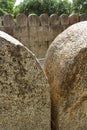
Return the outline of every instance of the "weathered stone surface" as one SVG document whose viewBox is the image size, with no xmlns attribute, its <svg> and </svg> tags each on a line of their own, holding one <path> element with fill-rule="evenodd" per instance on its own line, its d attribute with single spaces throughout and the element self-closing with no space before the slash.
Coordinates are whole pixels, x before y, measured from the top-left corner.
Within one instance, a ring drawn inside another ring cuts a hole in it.
<svg viewBox="0 0 87 130">
<path fill-rule="evenodd" d="M 41 14 L 40 17 L 41 24 L 42 26 L 46 26 L 49 25 L 49 19 L 47 14 Z"/>
<path fill-rule="evenodd" d="M 60 17 L 56 14 L 52 14 L 50 17 L 49 22 L 50 20 L 50 24 L 51 26 L 54 25 L 52 26 L 56 25 L 60 25 Z"/>
<path fill-rule="evenodd" d="M 49 32 L 50 30 L 49 36 L 50 34 L 50 39 L 48 39 L 53 41 L 54 38 L 63 31 L 63 27 L 64 26 L 60 25 L 60 17 L 58 15 L 54 14 L 53 13 L 50 17 L 49 22 L 50 20 L 50 25 Z M 50 43 L 51 45 L 51 42 Z"/>
<path fill-rule="evenodd" d="M 43 71 L 36 58 L 35 59 L 35 55 L 31 52 L 19 42 L 10 36 L 5 33 L 0 31 L 0 130 L 50 130 L 50 102 L 49 87 Z"/>
<path fill-rule="evenodd" d="M 14 28 L 14 19 L 12 15 L 8 14 L 7 13 L 4 17 L 3 21 L 4 27 L 5 32 L 13 36 Z"/>
<path fill-rule="evenodd" d="M 69 25 L 69 18 L 67 14 L 62 14 L 60 17 L 62 27 L 63 25 L 64 31 Z"/>
<path fill-rule="evenodd" d="M 29 46 L 29 31 L 27 26 L 23 26 L 19 25 L 21 26 L 16 26 L 14 30 L 14 37 L 19 40 L 19 41 L 23 43 L 23 45 L 30 49 Z"/>
<path fill-rule="evenodd" d="M 35 54 L 38 58 L 45 57 L 45 55 L 49 46 L 58 34 L 59 34 L 63 31 L 68 27 L 71 25 L 77 23 L 75 22 L 85 21 L 83 20 L 87 21 L 87 14 L 81 14 L 80 16 L 77 14 L 72 14 L 69 16 L 66 14 L 62 14 L 61 16 L 55 15 L 57 14 L 53 14 L 50 16 L 46 15 L 48 14 L 43 14 L 39 16 L 38 16 L 35 14 L 31 14 L 27 17 L 25 14 L 21 14 L 17 15 L 16 19 L 14 20 L 11 14 L 6 14 L 5 16 L 1 18 L 0 23 L 0 30 L 5 32 L 9 34 L 17 39 L 21 42 Z"/>
<path fill-rule="evenodd" d="M 78 22 L 79 22 L 79 15 L 75 14 L 71 14 L 69 17 L 69 21 L 70 25 L 74 24 Z"/>
<path fill-rule="evenodd" d="M 18 16 L 17 14 L 16 21 L 16 25 L 14 29 L 14 35 L 13 36 L 21 42 L 24 43 L 22 44 L 28 48 L 29 48 L 29 34 L 28 23 L 28 19 L 26 15 L 24 14 L 19 14 Z"/>
<path fill-rule="evenodd" d="M 19 14 L 18 16 L 17 14 L 16 20 L 17 26 L 21 27 L 24 26 L 22 27 L 27 26 L 28 20 L 26 15 L 24 14 Z"/>
<path fill-rule="evenodd" d="M 6 14 L 4 17 L 4 22 L 3 20 L 4 26 L 5 27 L 13 27 L 14 25 L 14 19 L 12 15 L 10 14 Z"/>
<path fill-rule="evenodd" d="M 0 26 L 2 26 L 2 20 L 0 16 Z"/>
<path fill-rule="evenodd" d="M 87 128 L 87 22 L 80 22 L 82 23 L 75 24 L 70 27 L 58 36 L 51 45 L 47 53 L 45 64 L 45 69 L 51 89 L 52 110 L 52 130 L 86 130 Z"/>
<path fill-rule="evenodd" d="M 34 26 L 35 27 L 41 26 L 40 25 L 40 21 L 39 17 L 35 14 L 30 14 L 28 17 L 28 22 L 30 27 Z"/>
</svg>

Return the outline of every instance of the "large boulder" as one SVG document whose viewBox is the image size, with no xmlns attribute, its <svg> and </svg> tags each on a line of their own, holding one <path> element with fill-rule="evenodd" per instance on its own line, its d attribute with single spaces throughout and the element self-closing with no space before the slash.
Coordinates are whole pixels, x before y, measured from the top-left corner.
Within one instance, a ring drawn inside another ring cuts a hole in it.
<svg viewBox="0 0 87 130">
<path fill-rule="evenodd" d="M 31 52 L 24 46 L 18 41 L 5 33 L 0 31 L 0 130 L 50 130 L 50 93 L 49 86 L 47 82 L 47 80 L 43 71 L 34 54 Z"/>
<path fill-rule="evenodd" d="M 46 56 L 45 67 L 46 74 L 48 78 L 48 81 L 50 85 L 51 89 L 52 111 L 52 130 L 86 130 L 87 128 L 87 22 L 82 22 L 74 25 L 73 25 L 63 32 L 54 40 L 49 49 Z"/>
</svg>

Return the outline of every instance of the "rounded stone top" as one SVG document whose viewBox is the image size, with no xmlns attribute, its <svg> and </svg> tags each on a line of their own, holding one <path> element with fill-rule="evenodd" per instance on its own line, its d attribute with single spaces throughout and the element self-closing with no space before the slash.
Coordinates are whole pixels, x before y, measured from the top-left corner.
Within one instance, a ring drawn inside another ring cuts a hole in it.
<svg viewBox="0 0 87 130">
<path fill-rule="evenodd" d="M 61 83 L 59 82 L 63 82 L 64 78 L 63 78 L 66 73 L 68 73 L 69 69 L 69 66 L 73 64 L 74 64 L 74 62 L 80 65 L 80 64 L 84 64 L 83 63 L 83 58 L 82 58 L 81 59 L 81 55 L 83 55 L 82 57 L 83 57 L 85 58 L 85 55 L 87 55 L 83 53 L 86 53 L 87 51 L 87 22 L 82 22 L 75 24 L 71 26 L 63 32 L 62 33 L 58 35 L 49 48 L 47 52 L 46 59 L 45 68 L 48 78 L 48 79 L 50 83 L 51 84 L 55 83 L 57 86 Z M 76 62 L 75 58 L 78 57 L 77 59 L 81 60 L 79 61 L 77 60 Z M 87 58 L 85 59 L 84 59 L 85 60 L 87 59 Z M 86 48 L 86 52 L 85 50 Z M 84 61 L 85 63 L 86 61 Z M 78 62 L 82 62 L 80 63 Z"/>
<path fill-rule="evenodd" d="M 35 14 L 30 14 L 28 17 L 29 26 L 40 26 L 40 21 L 39 16 L 38 16 Z"/>
<path fill-rule="evenodd" d="M 0 32 L 0 129 L 3 130 L 29 130 L 50 130 L 50 95 L 49 86 L 46 78 L 44 72 L 34 54 L 28 49 L 15 39 L 7 34 L 1 31 Z"/>
<path fill-rule="evenodd" d="M 44 26 L 49 25 L 49 19 L 48 15 L 44 13 L 45 14 L 41 14 L 40 17 L 41 25 Z"/>
<path fill-rule="evenodd" d="M 50 17 L 49 22 L 50 20 L 50 25 L 59 25 L 60 23 L 60 17 L 56 14 L 52 14 Z"/>
<path fill-rule="evenodd" d="M 69 17 L 69 19 L 70 25 L 74 24 L 78 22 L 79 22 L 79 15 L 75 14 L 71 14 Z"/>
<path fill-rule="evenodd" d="M 58 62 L 59 63 L 58 67 L 61 65 L 61 69 L 63 67 L 62 65 L 65 61 L 66 58 L 68 62 L 74 61 L 73 60 L 73 59 L 81 50 L 82 49 L 87 47 L 87 24 L 86 20 L 85 22 L 80 22 L 71 26 L 67 29 L 57 36 L 49 48 L 47 54 L 47 63 L 45 63 L 49 66 L 52 65 L 51 68 L 53 66 L 52 64 L 54 63 L 54 67 L 53 69 L 55 68 L 56 64 L 56 62 L 58 65 Z M 48 62 L 50 62 L 51 60 L 51 64 L 48 64 Z"/>
<path fill-rule="evenodd" d="M 18 26 L 27 26 L 27 16 L 24 14 L 18 14 L 16 18 L 17 27 Z"/>
<path fill-rule="evenodd" d="M 4 21 L 4 26 L 6 27 L 10 27 L 14 26 L 14 19 L 12 15 L 11 14 L 8 14 L 4 15 L 4 19 L 3 23 Z"/>
<path fill-rule="evenodd" d="M 62 14 L 60 17 L 61 21 L 61 25 L 69 25 L 69 18 L 67 14 Z"/>
</svg>

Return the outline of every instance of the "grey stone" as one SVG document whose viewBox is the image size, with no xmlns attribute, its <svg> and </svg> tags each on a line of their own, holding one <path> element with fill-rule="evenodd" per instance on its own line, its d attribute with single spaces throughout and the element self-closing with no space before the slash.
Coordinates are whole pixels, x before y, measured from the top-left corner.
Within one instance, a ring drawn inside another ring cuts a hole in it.
<svg viewBox="0 0 87 130">
<path fill-rule="evenodd" d="M 50 130 L 50 91 L 48 83 L 44 73 L 41 67 L 34 54 L 30 51 L 18 41 L 12 37 L 3 32 L 0 31 L 0 130 Z"/>
<path fill-rule="evenodd" d="M 40 16 L 41 26 L 48 26 L 49 24 L 49 19 L 48 15 L 44 13 L 45 14 L 41 14 Z"/>
<path fill-rule="evenodd" d="M 39 16 L 38 16 L 35 14 L 31 14 L 28 16 L 28 20 L 29 26 L 34 27 L 39 27 L 40 25 L 40 21 Z"/>
<path fill-rule="evenodd" d="M 73 25 L 66 30 L 57 37 L 53 42 L 49 48 L 46 56 L 45 67 L 46 74 L 48 78 L 49 83 L 51 88 L 51 92 L 52 112 L 52 130 L 86 130 L 87 128 L 87 22 L 80 22 L 80 23 Z"/>
</svg>

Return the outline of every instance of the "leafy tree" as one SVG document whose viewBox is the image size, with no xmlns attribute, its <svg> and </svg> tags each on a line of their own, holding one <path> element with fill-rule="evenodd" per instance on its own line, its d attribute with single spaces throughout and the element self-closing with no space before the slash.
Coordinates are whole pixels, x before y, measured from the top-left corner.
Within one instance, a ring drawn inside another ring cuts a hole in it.
<svg viewBox="0 0 87 130">
<path fill-rule="evenodd" d="M 2 16 L 7 13 L 11 13 L 12 14 L 13 13 L 13 9 L 15 1 L 16 0 L 0 0 L 0 16 Z"/>
<path fill-rule="evenodd" d="M 71 14 L 72 12 L 72 2 L 69 0 L 63 0 L 64 8 L 65 6 L 66 12 L 67 14 Z"/>
<path fill-rule="evenodd" d="M 40 13 L 48 13 L 46 14 L 50 15 L 54 13 L 58 13 L 58 4 L 56 0 L 43 0 L 42 3 L 42 12 Z"/>
<path fill-rule="evenodd" d="M 2 16 L 7 13 L 2 9 L 0 7 L 0 16 Z"/>
<path fill-rule="evenodd" d="M 73 0 L 73 12 L 82 14 L 83 13 L 87 13 L 87 0 Z"/>
<path fill-rule="evenodd" d="M 15 18 L 16 16 L 16 15 L 20 13 L 20 6 L 19 5 L 15 7 L 14 6 L 13 12 Z"/>
<path fill-rule="evenodd" d="M 49 15 L 55 13 L 60 15 L 60 14 L 64 13 L 68 13 L 69 15 L 70 11 L 70 8 L 71 10 L 69 0 L 63 0 L 65 1 L 59 0 L 24 0 L 20 5 L 15 8 L 15 10 L 16 14 L 18 10 L 19 12 L 19 13 L 23 13 L 27 15 L 32 14 L 30 13 L 35 13 L 39 15 L 43 13 L 47 13 Z M 19 10 L 18 9 L 19 7 Z"/>
<path fill-rule="evenodd" d="M 71 11 L 69 10 L 71 10 L 70 5 L 71 7 L 69 0 L 62 0 L 64 1 L 60 0 L 58 2 L 58 6 L 57 10 L 59 14 L 64 14 L 62 13 L 70 14 Z"/>
<path fill-rule="evenodd" d="M 40 1 L 38 0 L 32 0 L 28 1 L 24 0 L 23 4 L 22 2 L 21 5 L 18 7 L 20 8 L 19 13 L 23 13 L 27 15 L 31 13 L 34 13 L 39 14 L 40 13 L 42 9 L 41 10 L 42 5 Z"/>
</svg>

